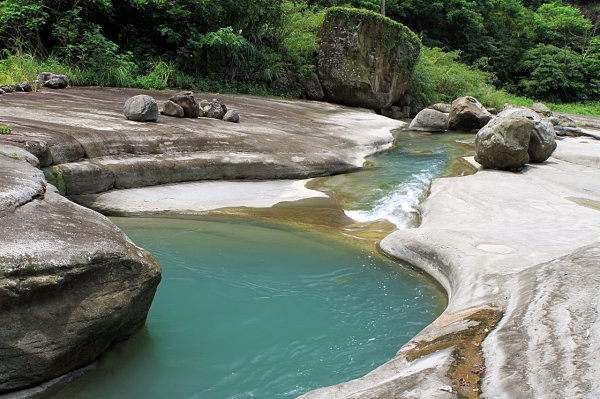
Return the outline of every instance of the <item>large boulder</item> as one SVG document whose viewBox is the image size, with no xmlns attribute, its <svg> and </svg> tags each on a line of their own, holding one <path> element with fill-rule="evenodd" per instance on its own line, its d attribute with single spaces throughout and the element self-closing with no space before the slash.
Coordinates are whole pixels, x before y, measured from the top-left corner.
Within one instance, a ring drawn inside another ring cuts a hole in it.
<svg viewBox="0 0 600 399">
<path fill-rule="evenodd" d="M 520 170 L 529 161 L 528 148 L 533 122 L 526 118 L 518 117 L 508 117 L 506 118 L 496 118 L 478 132 L 475 139 L 476 149 L 475 160 L 485 167 L 488 168 L 508 170 Z"/>
<path fill-rule="evenodd" d="M 143 326 L 160 277 L 159 266 L 150 254 L 135 245 L 108 219 L 97 213 L 74 204 L 53 191 L 52 186 L 47 186 L 42 173 L 27 162 L 0 155 L 0 223 L 3 233 L 0 239 L 0 360 L 0 394 L 36 385 L 91 363 L 113 343 L 127 338 Z"/>
<path fill-rule="evenodd" d="M 353 106 L 369 108 L 381 111 L 390 107 L 400 99 L 407 89 L 408 83 L 420 52 L 420 42 L 417 36 L 406 27 L 372 11 L 337 7 L 329 8 L 319 34 L 320 44 L 318 63 L 318 73 L 326 99 L 332 102 Z"/>
<path fill-rule="evenodd" d="M 169 100 L 178 105 L 183 109 L 185 117 L 194 118 L 198 118 L 201 114 L 200 106 L 196 101 L 194 97 L 192 92 L 183 92 L 169 98 Z"/>
<path fill-rule="evenodd" d="M 463 131 L 467 132 L 479 129 L 486 125 L 493 117 L 475 97 L 468 96 L 458 98 L 452 102 L 449 118 L 449 129 L 459 131 Z"/>
<path fill-rule="evenodd" d="M 410 130 L 415 130 L 433 132 L 442 132 L 448 130 L 448 114 L 432 109 L 423 109 L 418 113 L 412 121 L 409 127 Z"/>
<path fill-rule="evenodd" d="M 508 107 L 476 134 L 476 154 L 475 159 L 485 167 L 510 170 L 517 170 L 521 168 L 528 162 L 542 162 L 548 159 L 556 147 L 555 134 L 553 127 L 549 120 L 541 117 L 530 109 L 518 107 Z"/>
<path fill-rule="evenodd" d="M 130 98 L 125 102 L 123 109 L 123 113 L 128 120 L 143 122 L 157 122 L 159 113 L 157 101 L 153 97 L 146 95 L 138 95 Z"/>
<path fill-rule="evenodd" d="M 556 148 L 556 134 L 553 126 L 550 120 L 542 117 L 534 111 L 526 108 L 515 107 L 505 110 L 497 116 L 502 117 L 520 117 L 529 119 L 533 122 L 528 149 L 529 157 L 531 162 L 545 162 Z"/>
</svg>

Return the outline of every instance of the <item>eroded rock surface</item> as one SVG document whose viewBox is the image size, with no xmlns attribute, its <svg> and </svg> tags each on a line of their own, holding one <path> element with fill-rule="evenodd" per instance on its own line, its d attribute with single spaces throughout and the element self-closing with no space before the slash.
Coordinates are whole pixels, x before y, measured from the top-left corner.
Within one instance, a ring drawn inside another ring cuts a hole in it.
<svg viewBox="0 0 600 399">
<path fill-rule="evenodd" d="M 124 120 L 120 111 L 125 100 L 141 91 L 122 89 L 70 88 L 66 90 L 41 92 L 18 96 L 1 97 L 0 117 L 13 127 L 13 134 L 0 136 L 0 143 L 22 148 L 37 156 L 49 179 L 65 195 L 75 195 L 105 191 L 112 188 L 128 188 L 205 179 L 253 179 L 306 178 L 350 171 L 362 166 L 365 156 L 389 147 L 393 139 L 391 131 L 401 123 L 369 112 L 323 103 L 303 101 L 272 100 L 249 96 L 223 97 L 223 102 L 230 104 L 232 109 L 244 109 L 244 122 L 238 124 L 210 118 L 161 118 L 159 123 L 145 124 Z M 174 92 L 147 92 L 160 102 L 176 97 Z M 67 108 L 63 104 L 77 104 Z"/>
<path fill-rule="evenodd" d="M 394 232 L 380 243 L 387 254 L 422 268 L 438 280 L 449 293 L 448 307 L 440 317 L 402 348 L 394 358 L 364 377 L 341 384 L 307 393 L 302 399 L 329 398 L 365 399 L 370 398 L 477 397 L 496 398 L 594 398 L 600 396 L 600 385 L 597 378 L 600 361 L 600 299 L 597 294 L 600 274 L 600 162 L 580 162 L 574 156 L 569 163 L 552 157 L 548 164 L 528 166 L 520 174 L 491 170 L 481 170 L 473 176 L 439 179 L 433 182 L 430 195 L 423 205 L 422 223 L 419 228 Z M 568 139 L 569 144 L 583 146 L 587 154 L 600 160 L 600 143 L 591 139 L 582 144 Z"/>
<path fill-rule="evenodd" d="M 160 269 L 153 257 L 135 245 L 106 218 L 95 212 L 76 205 L 53 191 L 46 183 L 42 173 L 26 161 L 0 155 L 0 282 L 0 394 L 38 384 L 93 362 L 112 343 L 126 338 L 142 327 L 160 279 Z"/>
</svg>

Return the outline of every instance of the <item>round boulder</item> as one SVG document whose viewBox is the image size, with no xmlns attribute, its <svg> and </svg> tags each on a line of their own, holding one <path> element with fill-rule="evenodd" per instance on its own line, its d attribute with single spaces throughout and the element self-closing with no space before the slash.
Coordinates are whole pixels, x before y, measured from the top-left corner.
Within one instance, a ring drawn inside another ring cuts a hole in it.
<svg viewBox="0 0 600 399">
<path fill-rule="evenodd" d="M 228 122 L 239 123 L 239 114 L 236 112 L 232 110 L 230 110 L 225 114 L 223 119 Z"/>
<path fill-rule="evenodd" d="M 431 132 L 442 132 L 448 130 L 448 114 L 432 109 L 423 109 L 417 114 L 411 123 L 409 127 L 410 130 L 426 131 Z"/>
<path fill-rule="evenodd" d="M 498 115 L 500 117 L 517 117 L 526 118 L 532 121 L 532 126 L 528 148 L 529 157 L 531 162 L 543 162 L 547 160 L 556 148 L 556 134 L 553 126 L 550 120 L 542 117 L 531 109 L 514 107 L 506 110 Z"/>
<path fill-rule="evenodd" d="M 449 118 L 449 129 L 459 131 L 465 131 L 467 132 L 482 128 L 484 126 L 492 119 L 492 114 L 490 114 L 476 98 L 468 96 L 464 97 L 460 97 L 452 102 Z"/>
<path fill-rule="evenodd" d="M 156 122 L 158 118 L 158 104 L 151 96 L 145 95 L 138 95 L 128 99 L 125 103 L 123 110 L 125 117 L 129 120 L 143 122 Z"/>
<path fill-rule="evenodd" d="M 178 105 L 183 109 L 185 117 L 193 118 L 197 118 L 201 115 L 200 108 L 194 97 L 192 92 L 183 92 L 169 98 L 169 100 Z"/>
<path fill-rule="evenodd" d="M 489 168 L 507 170 L 520 170 L 529 160 L 528 149 L 533 122 L 527 118 L 519 117 L 497 117 L 480 130 L 475 137 L 476 151 L 475 160 L 485 167 Z"/>
</svg>

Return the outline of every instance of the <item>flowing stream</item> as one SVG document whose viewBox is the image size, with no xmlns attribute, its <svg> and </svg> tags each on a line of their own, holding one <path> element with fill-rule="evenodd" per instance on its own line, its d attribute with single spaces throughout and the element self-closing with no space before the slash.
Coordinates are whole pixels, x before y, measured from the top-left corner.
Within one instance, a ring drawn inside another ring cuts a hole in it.
<svg viewBox="0 0 600 399">
<path fill-rule="evenodd" d="M 153 253 L 161 263 L 163 276 L 144 330 L 126 342 L 117 345 L 99 360 L 97 369 L 60 392 L 57 398 L 292 398 L 310 390 L 361 376 L 391 358 L 401 346 L 437 317 L 445 305 L 445 294 L 432 280 L 407 267 L 403 267 L 372 251 L 353 245 L 333 235 L 270 223 L 220 217 L 209 217 L 200 219 L 119 218 L 113 219 L 136 243 Z M 412 135 L 405 138 L 399 148 L 373 158 L 371 168 L 363 172 L 319 180 L 316 185 L 336 198 L 351 217 L 366 220 L 387 218 L 401 228 L 410 225 L 431 179 L 448 171 L 456 152 L 462 151 L 456 143 L 457 137 Z"/>
</svg>

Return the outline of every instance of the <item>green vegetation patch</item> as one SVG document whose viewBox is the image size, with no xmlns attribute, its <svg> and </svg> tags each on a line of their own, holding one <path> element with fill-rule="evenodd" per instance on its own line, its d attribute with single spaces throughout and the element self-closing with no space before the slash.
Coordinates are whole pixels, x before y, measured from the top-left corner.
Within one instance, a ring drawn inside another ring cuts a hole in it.
<svg viewBox="0 0 600 399">
<path fill-rule="evenodd" d="M 6 125 L 0 124 L 0 134 L 10 134 L 12 133 L 12 129 L 11 127 Z"/>
<path fill-rule="evenodd" d="M 66 183 L 64 177 L 64 173 L 60 166 L 57 165 L 42 169 L 48 182 L 56 187 L 61 195 L 66 195 Z"/>
<path fill-rule="evenodd" d="M 369 10 L 346 7 L 332 7 L 327 10 L 325 20 L 325 24 L 333 22 L 345 21 L 349 25 L 354 24 L 358 25 L 362 22 L 366 23 L 372 26 L 385 26 L 388 33 L 384 38 L 384 48 L 388 49 L 398 44 L 395 40 L 403 40 L 415 47 L 420 47 L 420 41 L 417 35 L 404 25 L 380 14 Z"/>
</svg>

